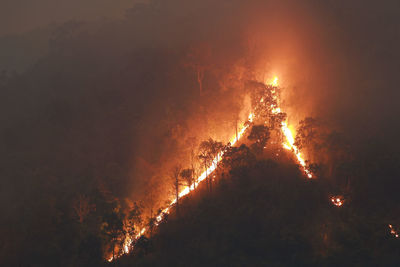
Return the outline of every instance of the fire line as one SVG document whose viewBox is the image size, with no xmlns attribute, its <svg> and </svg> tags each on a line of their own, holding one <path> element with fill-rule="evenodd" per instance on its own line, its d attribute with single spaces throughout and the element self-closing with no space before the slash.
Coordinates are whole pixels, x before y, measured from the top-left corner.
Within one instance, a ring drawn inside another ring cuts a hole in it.
<svg viewBox="0 0 400 267">
<path fill-rule="evenodd" d="M 308 169 L 306 164 L 299 150 L 294 143 L 295 143 L 294 136 L 292 132 L 289 127 L 287 122 L 281 122 L 281 131 L 285 137 L 285 141 L 286 142 L 282 143 L 283 148 L 287 149 L 293 152 L 298 162 L 302 167 L 305 173 L 308 178 L 313 178 L 312 174 Z M 131 237 L 127 236 L 124 241 L 122 253 L 119 253 L 117 256 L 109 258 L 108 261 L 110 262 L 119 257 L 130 252 L 131 244 L 136 240 L 137 240 L 146 233 L 148 229 L 147 227 L 143 227 L 135 236 Z M 214 158 L 210 167 L 199 176 L 197 180 L 197 185 L 203 181 L 210 175 L 213 173 L 217 166 L 217 162 L 222 160 L 223 152 L 221 152 L 218 156 Z M 279 98 L 275 89 L 279 86 L 278 81 L 278 77 L 274 77 L 268 84 L 268 85 L 272 86 L 271 94 L 272 92 L 272 97 L 276 99 L 278 103 L 278 106 L 273 109 L 272 112 L 274 114 L 281 112 L 281 108 L 279 107 Z M 155 219 L 155 226 L 159 225 L 163 219 L 165 214 L 169 214 L 171 209 L 176 203 L 178 199 L 173 199 L 167 207 L 160 212 Z M 230 142 L 233 147 L 241 138 L 245 132 L 249 128 L 249 124 L 244 123 L 241 128 L 239 132 L 232 137 Z M 179 194 L 179 198 L 188 195 L 191 191 L 195 189 L 193 184 L 191 187 L 185 187 Z M 248 121 L 251 122 L 253 121 L 254 114 L 250 113 L 248 117 Z M 262 102 L 263 98 L 259 101 Z"/>
</svg>

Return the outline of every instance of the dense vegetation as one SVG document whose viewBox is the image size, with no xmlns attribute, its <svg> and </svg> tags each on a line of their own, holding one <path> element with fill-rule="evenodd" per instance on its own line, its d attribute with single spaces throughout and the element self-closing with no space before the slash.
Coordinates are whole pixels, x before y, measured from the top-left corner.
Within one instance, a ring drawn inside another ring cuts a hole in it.
<svg viewBox="0 0 400 267">
<path fill-rule="evenodd" d="M 224 1 L 151 0 L 129 9 L 123 19 L 91 22 L 73 21 L 36 30 L 26 35 L 0 37 L 0 212 L 0 266 L 109 266 L 105 259 L 120 254 L 125 235 L 135 235 L 144 225 L 150 229 L 145 236 L 133 244 L 133 252 L 110 264 L 118 265 L 361 265 L 399 266 L 399 241 L 390 232 L 389 223 L 400 232 L 400 155 L 398 118 L 399 80 L 399 10 L 386 3 L 347 3 L 342 7 L 334 1 L 303 0 L 304 6 L 270 1 L 246 0 Z M 262 81 L 273 67 L 281 68 L 290 87 L 284 88 L 293 126 L 300 120 L 296 142 L 316 179 L 307 181 L 291 154 L 281 151 L 281 145 L 270 145 L 269 140 L 279 140 L 279 123 L 288 117 L 282 112 L 271 114 L 272 98 Z M 225 153 L 214 180 L 211 176 L 191 195 L 178 201 L 177 209 L 158 227 L 154 227 L 159 207 L 166 207 L 165 200 L 176 194 L 181 186 L 196 183 L 195 178 L 222 149 Z M 244 145 L 232 147 L 225 144 L 248 114 L 250 105 L 260 114 L 257 122 L 250 124 Z M 333 206 L 330 198 L 337 195 L 344 198 L 344 206 Z M 261 96 L 265 98 L 264 106 L 258 104 Z"/>
<path fill-rule="evenodd" d="M 278 161 L 269 159 L 259 160 L 249 165 L 232 169 L 228 175 L 218 180 L 211 194 L 204 186 L 190 196 L 182 200 L 179 216 L 175 213 L 169 216 L 152 237 L 143 238 L 139 240 L 132 254 L 117 260 L 117 266 L 335 266 L 399 266 L 400 243 L 389 232 L 385 218 L 378 216 L 380 207 L 371 205 L 368 211 L 360 210 L 357 204 L 349 201 L 342 207 L 333 206 L 329 200 L 331 187 L 323 180 L 307 180 L 296 165 L 282 158 Z"/>
</svg>

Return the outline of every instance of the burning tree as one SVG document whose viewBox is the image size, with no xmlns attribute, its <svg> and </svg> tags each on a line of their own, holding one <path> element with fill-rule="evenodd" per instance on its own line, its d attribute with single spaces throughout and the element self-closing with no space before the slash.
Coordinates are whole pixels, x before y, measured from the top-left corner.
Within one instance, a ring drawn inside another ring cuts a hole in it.
<svg viewBox="0 0 400 267">
<path fill-rule="evenodd" d="M 115 259 L 115 251 L 116 247 L 121 248 L 123 244 L 124 240 L 124 237 L 126 233 L 124 229 L 124 226 L 121 214 L 118 212 L 113 212 L 109 214 L 108 214 L 104 217 L 105 221 L 103 224 L 102 229 L 104 234 L 110 239 L 111 243 L 112 255 L 112 259 Z"/>
<path fill-rule="evenodd" d="M 224 145 L 220 142 L 216 141 L 211 138 L 210 138 L 206 141 L 204 141 L 200 143 L 199 150 L 200 154 L 198 156 L 204 167 L 207 173 L 207 169 L 212 165 L 216 168 L 218 167 L 219 157 L 219 156 L 224 149 Z M 207 182 L 209 187 L 210 193 L 212 190 L 212 178 L 211 180 L 206 172 L 207 179 Z"/>
<path fill-rule="evenodd" d="M 265 84 L 254 81 L 250 81 L 247 85 L 252 93 L 251 96 L 251 100 L 253 111 L 254 116 L 253 121 L 247 123 L 248 128 L 255 124 L 268 126 L 269 131 L 276 131 L 277 137 L 281 140 L 283 137 L 282 128 L 282 124 L 287 120 L 287 114 L 281 111 L 279 104 L 280 87 L 276 83 L 270 84 Z"/>
<path fill-rule="evenodd" d="M 185 184 L 189 189 L 189 191 L 190 191 L 195 179 L 194 178 L 194 169 L 190 168 L 186 169 L 183 169 L 180 174 L 181 178 L 184 180 Z"/>
<path fill-rule="evenodd" d="M 263 125 L 254 125 L 251 130 L 250 135 L 249 133 L 248 139 L 254 141 L 254 142 L 251 147 L 258 154 L 262 152 L 262 151 L 265 147 L 270 137 L 270 132 L 268 127 Z"/>
<path fill-rule="evenodd" d="M 222 163 L 225 168 L 232 169 L 248 165 L 254 160 L 254 155 L 247 146 L 243 144 L 239 147 L 233 147 L 228 144 L 228 145 L 225 151 L 224 156 L 222 160 Z"/>
<path fill-rule="evenodd" d="M 189 137 L 186 142 L 186 146 L 189 148 L 190 158 L 190 169 L 192 169 L 192 177 L 193 179 L 192 182 L 195 190 L 198 176 L 196 165 L 198 165 L 197 148 L 197 139 L 194 137 Z"/>
<path fill-rule="evenodd" d="M 272 112 L 278 108 L 278 92 L 279 88 L 276 86 L 268 85 L 254 81 L 250 81 L 247 86 L 250 87 L 250 91 L 252 92 L 251 97 L 251 103 L 254 111 L 255 117 L 255 121 L 264 124 L 270 121 L 270 117 L 274 113 Z"/>
<path fill-rule="evenodd" d="M 180 180 L 180 176 L 182 168 L 181 165 L 178 164 L 174 166 L 171 172 L 171 177 L 170 175 L 172 182 L 173 190 L 176 200 L 176 208 L 178 214 L 179 212 L 179 199 L 180 187 L 181 183 Z"/>
<path fill-rule="evenodd" d="M 279 112 L 277 109 L 277 113 L 274 113 L 270 114 L 269 119 L 269 128 L 272 130 L 276 130 L 280 133 L 281 133 L 281 129 L 280 128 L 282 124 L 286 119 L 287 118 L 287 114 L 283 112 Z"/>
<path fill-rule="evenodd" d="M 124 230 L 126 231 L 126 235 L 124 247 L 126 253 L 130 248 L 128 247 L 132 244 L 127 243 L 128 238 L 130 242 L 135 236 L 142 225 L 143 221 L 142 217 L 143 209 L 142 205 L 134 201 L 132 209 L 127 213 L 124 222 Z"/>
<path fill-rule="evenodd" d="M 198 157 L 205 170 L 207 179 L 207 185 L 209 188 L 209 183 L 207 170 L 210 165 L 210 163 L 212 160 L 212 156 L 210 155 L 209 148 L 207 141 L 202 141 L 204 142 L 200 143 L 199 149 L 199 153 Z"/>
</svg>

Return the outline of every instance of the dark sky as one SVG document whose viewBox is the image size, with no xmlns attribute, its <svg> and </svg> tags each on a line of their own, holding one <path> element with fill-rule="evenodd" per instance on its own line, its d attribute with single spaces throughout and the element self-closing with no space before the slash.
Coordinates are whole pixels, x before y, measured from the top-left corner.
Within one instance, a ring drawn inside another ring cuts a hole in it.
<svg viewBox="0 0 400 267">
<path fill-rule="evenodd" d="M 67 0 L 69 1 L 61 0 L 0 0 L 0 35 L 18 32 L 25 31 L 51 23 L 56 22 L 61 22 L 72 19 L 81 19 L 90 20 L 102 17 L 111 17 L 124 15 L 124 10 L 130 7 L 136 2 L 143 2 L 143 0 Z"/>
</svg>

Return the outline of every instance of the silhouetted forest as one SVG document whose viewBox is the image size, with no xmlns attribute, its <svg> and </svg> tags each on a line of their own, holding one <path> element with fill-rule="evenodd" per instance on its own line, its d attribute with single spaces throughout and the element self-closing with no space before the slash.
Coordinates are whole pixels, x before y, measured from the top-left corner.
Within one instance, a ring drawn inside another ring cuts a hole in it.
<svg viewBox="0 0 400 267">
<path fill-rule="evenodd" d="M 387 0 L 382 3 L 371 1 L 273 1 L 152 0 L 132 5 L 123 18 L 91 20 L 75 19 L 0 37 L 0 244 L 0 266 L 171 266 L 251 266 L 255 265 L 290 266 L 399 266 L 400 239 L 394 235 L 400 231 L 400 155 L 398 118 L 400 43 L 399 27 L 400 7 L 398 1 Z M 307 179 L 292 152 L 281 147 L 283 138 L 279 124 L 286 120 L 296 130 L 295 143 L 306 159 L 306 167 L 316 179 Z M 240 142 L 233 146 L 228 142 L 244 122 L 248 129 Z M 148 229 L 142 237 L 127 246 L 130 253 L 122 255 L 127 236 L 136 236 L 143 227 Z M 158 225 L 157 217 L 174 197 L 178 202 Z M 196 179 L 203 171 L 213 165 L 217 170 L 200 184 Z M 273 88 L 264 83 L 276 74 L 282 79 L 282 86 Z M 187 196 L 179 199 L 178 192 L 184 185 L 197 187 Z M 274 110 L 278 101 L 269 93 L 275 89 L 281 97 L 282 112 Z M 253 110 L 258 114 L 253 121 L 248 121 L 247 115 Z M 223 150 L 225 156 L 214 162 Z"/>
<path fill-rule="evenodd" d="M 229 174 L 218 180 L 212 193 L 205 193 L 203 189 L 181 201 L 180 215 L 173 214 L 161 225 L 153 236 L 139 240 L 132 254 L 117 260 L 116 266 L 271 266 L 398 266 L 400 247 L 397 240 L 393 238 L 385 227 L 387 220 L 375 211 L 359 209 L 356 199 L 363 196 L 356 195 L 340 209 L 328 202 L 328 197 L 331 189 L 324 180 L 305 180 L 304 176 L 291 161 L 265 159 L 256 161 L 249 165 L 232 169 Z M 372 207 L 372 203 L 367 204 Z"/>
</svg>

